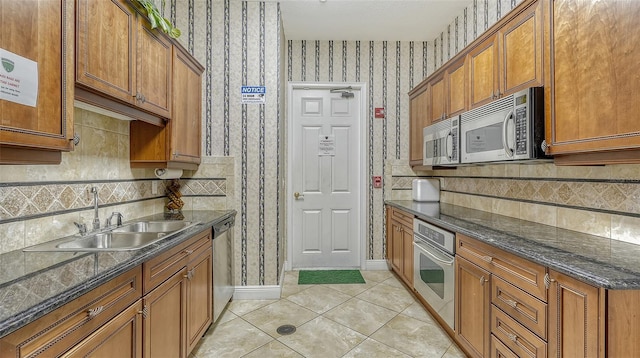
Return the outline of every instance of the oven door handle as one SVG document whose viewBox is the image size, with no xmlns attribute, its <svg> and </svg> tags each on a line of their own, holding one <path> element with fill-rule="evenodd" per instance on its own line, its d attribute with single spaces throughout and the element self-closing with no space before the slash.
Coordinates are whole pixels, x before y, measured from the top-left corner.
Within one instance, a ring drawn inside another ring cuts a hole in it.
<svg viewBox="0 0 640 358">
<path fill-rule="evenodd" d="M 450 261 L 442 260 L 444 259 L 440 258 L 433 254 L 429 248 L 424 246 L 420 243 L 414 241 L 414 244 L 424 252 L 428 254 L 433 259 L 440 263 L 450 266 L 454 264 L 454 258 Z"/>
</svg>

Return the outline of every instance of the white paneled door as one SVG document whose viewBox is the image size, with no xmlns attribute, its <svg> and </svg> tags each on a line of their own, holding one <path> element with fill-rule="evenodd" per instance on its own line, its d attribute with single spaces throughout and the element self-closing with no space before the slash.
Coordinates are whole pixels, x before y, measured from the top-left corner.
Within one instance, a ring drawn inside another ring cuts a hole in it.
<svg viewBox="0 0 640 358">
<path fill-rule="evenodd" d="M 360 267 L 360 150 L 361 90 L 334 91 L 329 88 L 294 88 L 291 92 L 291 162 L 289 166 L 291 182 L 289 186 L 291 198 L 291 259 L 293 268 L 327 268 Z"/>
</svg>

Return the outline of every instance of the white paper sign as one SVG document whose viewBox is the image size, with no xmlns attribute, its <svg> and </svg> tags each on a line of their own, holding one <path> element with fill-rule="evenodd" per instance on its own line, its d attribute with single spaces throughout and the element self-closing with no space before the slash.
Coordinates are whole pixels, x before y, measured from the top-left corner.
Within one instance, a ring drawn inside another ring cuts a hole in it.
<svg viewBox="0 0 640 358">
<path fill-rule="evenodd" d="M 241 88 L 242 104 L 264 104 L 266 97 L 266 86 L 242 86 Z"/>
<path fill-rule="evenodd" d="M 36 62 L 0 48 L 0 100 L 5 100 L 33 107 L 36 107 L 38 92 L 38 66 Z"/>
<path fill-rule="evenodd" d="M 320 135 L 319 138 L 319 156 L 335 156 L 335 136 L 333 135 Z"/>
</svg>

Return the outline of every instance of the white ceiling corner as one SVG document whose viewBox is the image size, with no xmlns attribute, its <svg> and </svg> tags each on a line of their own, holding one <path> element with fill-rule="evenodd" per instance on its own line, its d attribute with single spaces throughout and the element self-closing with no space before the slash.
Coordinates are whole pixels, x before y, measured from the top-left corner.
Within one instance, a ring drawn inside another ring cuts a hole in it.
<svg viewBox="0 0 640 358">
<path fill-rule="evenodd" d="M 316 0 L 279 0 L 285 36 L 287 40 L 311 40 L 384 41 L 432 41 L 440 34 L 447 25 L 454 21 L 455 17 L 463 13 L 464 9 L 471 4 L 473 0 L 328 0 L 324 1 Z"/>
</svg>

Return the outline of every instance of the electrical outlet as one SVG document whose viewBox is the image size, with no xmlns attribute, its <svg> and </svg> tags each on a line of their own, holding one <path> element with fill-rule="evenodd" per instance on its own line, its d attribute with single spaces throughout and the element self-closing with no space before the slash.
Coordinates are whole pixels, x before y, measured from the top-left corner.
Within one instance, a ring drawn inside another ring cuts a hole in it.
<svg viewBox="0 0 640 358">
<path fill-rule="evenodd" d="M 153 181 L 152 182 L 152 186 L 151 191 L 152 195 L 154 195 L 158 194 L 158 182 L 159 181 L 155 180 Z"/>
</svg>

